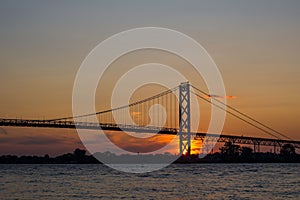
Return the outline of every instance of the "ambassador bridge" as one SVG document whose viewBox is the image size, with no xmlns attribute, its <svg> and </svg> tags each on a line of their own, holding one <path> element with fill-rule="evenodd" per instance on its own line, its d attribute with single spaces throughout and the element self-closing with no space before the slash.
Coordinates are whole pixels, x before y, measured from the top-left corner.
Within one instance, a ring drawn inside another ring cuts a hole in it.
<svg viewBox="0 0 300 200">
<path fill-rule="evenodd" d="M 179 153 L 190 155 L 191 151 L 191 139 L 206 141 L 223 143 L 230 142 L 234 144 L 247 145 L 253 145 L 254 152 L 261 152 L 261 146 L 269 146 L 275 149 L 272 151 L 276 154 L 276 149 L 281 147 L 286 144 L 292 144 L 297 150 L 300 149 L 300 141 L 296 141 L 282 133 L 268 126 L 231 106 L 227 105 L 215 97 L 185 82 L 176 87 L 165 91 L 156 95 L 127 105 L 98 112 L 75 116 L 41 120 L 23 119 L 12 119 L 0 118 L 0 126 L 36 127 L 61 128 L 96 129 L 119 131 L 124 131 L 140 133 L 153 133 L 175 135 L 179 135 Z M 191 95 L 195 95 L 198 100 L 204 101 L 251 126 L 254 127 L 262 133 L 261 137 L 247 136 L 242 136 L 234 134 L 227 134 L 207 133 L 191 130 Z M 157 104 L 163 106 L 164 110 L 153 107 L 152 112 L 153 119 L 149 119 L 149 111 L 152 106 Z M 97 122 L 89 120 L 93 116 L 97 117 Z M 166 114 L 165 123 L 160 123 L 164 118 Z M 128 118 L 128 113 L 131 113 L 131 119 Z M 116 115 L 119 120 L 116 120 Z"/>
</svg>

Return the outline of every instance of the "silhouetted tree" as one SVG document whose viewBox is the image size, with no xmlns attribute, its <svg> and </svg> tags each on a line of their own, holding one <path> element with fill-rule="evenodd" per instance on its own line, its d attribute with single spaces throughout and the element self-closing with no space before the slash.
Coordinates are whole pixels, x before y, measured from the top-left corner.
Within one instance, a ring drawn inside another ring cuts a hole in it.
<svg viewBox="0 0 300 200">
<path fill-rule="evenodd" d="M 223 157 L 223 160 L 227 162 L 238 162 L 240 159 L 240 153 L 241 149 L 239 145 L 236 145 L 231 142 L 226 142 L 224 146 L 225 147 L 220 148 L 222 157 Z"/>
<path fill-rule="evenodd" d="M 253 153 L 253 149 L 249 147 L 242 147 L 241 150 L 241 156 L 247 158 L 247 157 L 251 157 L 252 153 Z"/>
<path fill-rule="evenodd" d="M 239 145 L 236 145 L 231 142 L 226 142 L 224 146 L 225 147 L 222 147 L 220 148 L 221 152 L 221 154 L 228 155 L 238 155 L 240 154 L 240 150 L 241 150 Z"/>
<path fill-rule="evenodd" d="M 75 148 L 74 154 L 76 157 L 81 158 L 85 156 L 86 152 L 87 151 L 83 150 L 77 148 L 76 150 Z"/>
<path fill-rule="evenodd" d="M 289 156 L 294 155 L 296 154 L 295 149 L 295 147 L 291 144 L 286 144 L 284 145 L 283 145 L 280 151 L 280 154 L 284 156 Z"/>
<path fill-rule="evenodd" d="M 241 154 L 240 156 L 242 161 L 245 162 L 252 162 L 253 158 L 252 160 L 253 150 L 253 149 L 249 147 L 242 147 L 241 150 Z"/>
</svg>

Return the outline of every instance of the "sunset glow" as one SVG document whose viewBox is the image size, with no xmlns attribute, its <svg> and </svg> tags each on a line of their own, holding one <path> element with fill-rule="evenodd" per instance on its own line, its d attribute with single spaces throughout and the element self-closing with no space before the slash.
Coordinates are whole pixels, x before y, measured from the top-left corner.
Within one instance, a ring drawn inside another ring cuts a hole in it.
<svg viewBox="0 0 300 200">
<path fill-rule="evenodd" d="M 190 199 L 254 199 L 300 199 L 300 53 L 300 0 L 203 1 L 195 0 L 186 1 L 178 0 L 150 1 L 126 0 L 107 1 L 103 0 L 91 1 L 74 0 L 52 1 L 22 0 L 1 0 L 0 8 L 0 200 L 16 199 L 23 200 L 142 199 L 173 200 Z"/>
<path fill-rule="evenodd" d="M 72 93 L 75 77 L 80 65 L 89 52 L 96 46 L 113 34 L 135 27 L 149 26 L 167 27 L 184 33 L 203 45 L 220 70 L 225 86 L 227 95 L 223 96 L 218 93 L 210 93 L 204 80 L 195 73 L 191 64 L 184 59 L 171 53 L 149 49 L 131 52 L 115 60 L 104 74 L 96 91 L 95 103 L 96 111 L 111 109 L 111 94 L 118 79 L 133 67 L 146 63 L 156 62 L 170 66 L 185 76 L 191 83 L 209 94 L 203 97 L 209 99 L 227 99 L 228 105 L 235 107 L 298 141 L 300 128 L 298 121 L 300 111 L 299 102 L 300 97 L 299 88 L 299 47 L 298 43 L 299 21 L 298 16 L 291 13 L 299 11 L 297 6 L 285 5 L 287 12 L 283 10 L 277 11 L 280 6 L 273 6 L 262 3 L 262 8 L 250 3 L 241 10 L 228 6 L 224 3 L 211 14 L 205 10 L 215 7 L 206 2 L 202 5 L 188 6 L 186 13 L 183 18 L 180 9 L 186 7 L 182 5 L 178 7 L 162 3 L 154 18 L 146 18 L 153 15 L 144 6 L 138 5 L 133 6 L 123 5 L 129 13 L 122 15 L 125 11 L 117 6 L 112 13 L 110 3 L 93 7 L 79 3 L 71 6 L 61 5 L 57 7 L 49 2 L 46 6 L 38 3 L 26 10 L 19 9 L 27 3 L 17 6 L 12 3 L 6 2 L 1 7 L 3 18 L 0 52 L 1 62 L 0 72 L 2 84 L 0 86 L 0 118 L 35 119 L 49 119 L 67 116 L 72 116 Z M 20 137 L 15 133 L 11 136 L 9 128 L 2 128 L 6 130 L 0 133 L 1 145 L 5 145 L 3 152 L 22 153 L 27 143 L 31 153 L 41 154 L 36 146 L 38 142 L 34 144 L 28 142 L 15 143 L 9 138 L 14 137 L 17 141 L 22 140 L 22 132 L 35 137 L 38 131 L 33 128 L 20 130 Z M 122 140 L 111 136 L 112 140 L 124 148 L 134 151 L 135 146 L 141 152 L 163 146 L 173 138 L 158 136 L 144 142 L 122 135 Z M 269 137 L 258 130 L 228 115 L 222 133 L 252 136 Z M 162 86 L 137 87 L 137 91 L 132 94 L 131 102 L 137 101 L 159 93 L 166 89 Z M 211 115 L 211 106 L 205 102 L 201 102 L 199 112 L 201 116 L 198 129 L 207 132 Z M 167 108 L 167 126 L 179 127 L 178 110 Z M 142 110 L 133 110 L 131 114 L 133 121 L 145 127 L 150 123 L 150 116 L 146 116 L 142 124 L 140 118 Z M 55 140 L 64 132 L 75 134 L 72 138 L 78 137 L 74 130 L 53 130 L 52 134 L 46 133 L 50 141 Z M 198 153 L 201 146 L 198 141 L 193 141 L 191 153 Z M 174 10 L 168 18 L 164 18 L 165 10 L 170 7 Z M 67 151 L 62 143 L 61 148 L 57 145 L 57 151 L 52 153 L 63 153 Z M 76 139 L 72 147 L 81 146 L 80 142 Z M 83 16 L 78 14 L 81 8 L 87 11 Z M 112 17 L 113 13 L 120 13 L 120 17 L 116 18 Z M 144 13 L 138 18 L 133 14 L 137 12 Z M 183 26 L 179 26 L 176 22 L 182 22 Z M 165 78 L 170 78 L 168 74 L 164 74 Z M 139 23 L 144 20 L 150 23 Z M 171 152 L 178 152 L 177 148 Z M 200 9 L 195 12 L 194 8 Z M 40 129 L 41 135 L 44 130 Z M 150 8 L 152 3 L 148 2 Z M 111 20 L 108 24 L 107 19 Z"/>
</svg>

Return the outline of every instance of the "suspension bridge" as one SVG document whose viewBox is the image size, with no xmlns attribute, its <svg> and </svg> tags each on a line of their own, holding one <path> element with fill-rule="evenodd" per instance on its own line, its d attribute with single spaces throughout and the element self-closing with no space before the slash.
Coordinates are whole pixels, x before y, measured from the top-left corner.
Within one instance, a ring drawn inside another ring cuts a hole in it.
<svg viewBox="0 0 300 200">
<path fill-rule="evenodd" d="M 228 142 L 244 145 L 253 145 L 255 152 L 260 152 L 262 146 L 270 146 L 274 148 L 274 153 L 276 153 L 276 149 L 281 147 L 286 144 L 292 144 L 296 149 L 300 149 L 300 141 L 296 141 L 282 133 L 272 128 L 231 106 L 227 105 L 218 99 L 186 82 L 178 86 L 148 98 L 127 105 L 98 112 L 69 117 L 65 117 L 52 119 L 39 120 L 25 119 L 14 119 L 0 118 L 0 126 L 38 127 L 57 128 L 100 129 L 118 131 L 124 131 L 140 133 L 153 133 L 175 135 L 179 135 L 179 153 L 190 155 L 191 151 L 191 139 L 193 138 L 197 140 L 223 143 Z M 204 101 L 255 128 L 264 134 L 260 137 L 244 136 L 198 132 L 197 130 L 191 130 L 191 95 L 195 95 L 198 100 Z M 160 105 L 165 108 L 163 110 L 158 107 L 153 105 Z M 97 121 L 90 120 L 95 116 L 97 117 Z M 150 118 L 149 113 L 152 117 Z"/>
</svg>

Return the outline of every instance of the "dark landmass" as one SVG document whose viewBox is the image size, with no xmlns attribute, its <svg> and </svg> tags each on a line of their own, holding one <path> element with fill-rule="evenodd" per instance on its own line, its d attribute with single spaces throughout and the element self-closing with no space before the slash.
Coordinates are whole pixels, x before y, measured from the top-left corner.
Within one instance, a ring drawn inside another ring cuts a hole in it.
<svg viewBox="0 0 300 200">
<path fill-rule="evenodd" d="M 91 155 L 86 155 L 86 150 L 76 149 L 73 153 L 69 153 L 52 158 L 48 155 L 42 156 L 24 156 L 4 155 L 0 156 L 0 164 L 102 164 L 95 157 L 101 158 L 102 161 L 106 159 L 113 163 L 120 164 L 145 163 L 156 163 L 158 164 L 173 161 L 173 163 L 300 163 L 300 154 L 297 154 L 293 145 L 287 144 L 282 147 L 279 154 L 269 153 L 254 153 L 252 149 L 248 147 L 242 147 L 228 142 L 216 153 L 207 155 L 203 158 L 199 158 L 199 155 L 182 156 L 176 160 L 176 156 L 168 153 L 153 155 L 116 155 L 110 152 L 98 153 Z"/>
<path fill-rule="evenodd" d="M 0 156 L 0 164 L 99 164 L 100 162 L 95 158 L 91 155 L 86 155 L 86 150 L 76 149 L 73 153 L 69 153 L 52 158 L 48 155 L 42 156 L 20 156 L 20 157 L 12 155 L 6 155 Z"/>
<path fill-rule="evenodd" d="M 206 155 L 204 158 L 201 158 L 197 155 L 192 155 L 188 157 L 187 156 L 183 156 L 176 161 L 176 163 L 300 163 L 300 154 L 297 154 L 293 145 L 287 144 L 282 146 L 279 154 L 272 153 L 268 152 L 262 153 L 263 152 L 258 153 L 253 152 L 253 149 L 246 147 L 242 147 L 238 145 L 233 144 L 230 142 L 225 143 L 224 147 L 220 148 L 220 152 L 215 153 Z"/>
</svg>

